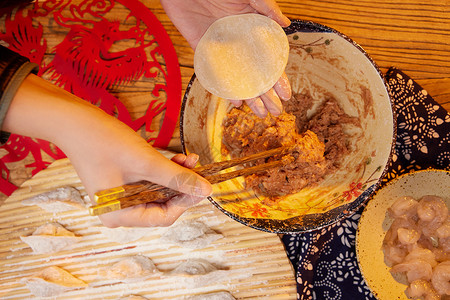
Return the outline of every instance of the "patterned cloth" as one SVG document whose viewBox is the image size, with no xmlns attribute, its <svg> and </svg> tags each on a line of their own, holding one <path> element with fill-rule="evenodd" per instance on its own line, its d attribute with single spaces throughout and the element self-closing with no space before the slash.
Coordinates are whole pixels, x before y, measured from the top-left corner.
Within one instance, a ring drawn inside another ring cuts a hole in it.
<svg viewBox="0 0 450 300">
<path fill-rule="evenodd" d="M 376 299 L 365 282 L 362 275 L 357 262 L 355 246 L 356 231 L 360 217 L 364 207 L 350 217 L 323 229 L 308 233 L 295 235 L 284 235 L 282 239 L 289 258 L 295 269 L 297 281 L 297 299 Z M 386 74 L 386 78 L 397 116 L 397 137 L 394 155 L 387 175 L 384 179 L 385 183 L 402 174 L 431 167 L 438 169 L 450 170 L 450 114 L 429 96 L 427 92 L 400 70 L 391 67 Z M 368 197 L 367 192 L 360 197 Z"/>
</svg>

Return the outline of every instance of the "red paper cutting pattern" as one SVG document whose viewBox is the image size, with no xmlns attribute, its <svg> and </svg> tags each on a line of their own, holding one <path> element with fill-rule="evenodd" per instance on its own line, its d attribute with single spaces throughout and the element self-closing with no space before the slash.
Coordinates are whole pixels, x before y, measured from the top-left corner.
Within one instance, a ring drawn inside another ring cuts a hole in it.
<svg viewBox="0 0 450 300">
<path fill-rule="evenodd" d="M 151 126 L 157 116 L 163 116 L 157 136 L 147 141 L 160 148 L 166 148 L 176 128 L 181 102 L 181 75 L 175 50 L 165 29 L 148 7 L 136 0 L 48 0 L 37 1 L 32 5 L 5 13 L 2 17 L 3 29 L 0 33 L 0 40 L 6 42 L 8 47 L 40 65 L 39 75 L 48 78 L 57 85 L 99 107 L 109 114 L 116 117 L 136 131 L 142 129 L 148 132 L 154 131 Z M 32 169 L 33 175 L 48 166 L 52 162 L 44 160 L 42 154 L 54 159 L 65 158 L 64 153 L 49 142 L 12 134 L 6 145 L 2 147 L 4 155 L 0 160 L 1 175 L 0 180 L 0 192 L 9 196 L 17 187 L 10 182 L 10 173 L 6 164 L 23 160 L 31 154 L 34 162 L 25 166 Z M 148 101 L 148 107 L 142 116 L 134 118 L 125 105 L 111 90 L 119 86 L 128 85 L 146 78 L 154 78 L 155 83 Z M 43 20 L 55 22 L 60 30 L 66 32 L 56 46 L 49 49 L 48 37 L 52 35 L 43 24 Z M 122 21 L 115 18 L 114 10 L 127 11 L 127 17 Z M 114 48 L 118 43 L 122 45 L 120 49 Z M 165 101 L 160 100 L 165 94 Z"/>
</svg>

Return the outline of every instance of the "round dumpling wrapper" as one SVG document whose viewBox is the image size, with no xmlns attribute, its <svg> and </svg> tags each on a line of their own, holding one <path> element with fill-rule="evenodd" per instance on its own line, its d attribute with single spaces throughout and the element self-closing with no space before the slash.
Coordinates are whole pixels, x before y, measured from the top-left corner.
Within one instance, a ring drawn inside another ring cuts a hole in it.
<svg viewBox="0 0 450 300">
<path fill-rule="evenodd" d="M 281 26 L 270 18 L 257 14 L 241 14 L 222 18 L 214 22 L 203 35 L 196 48 L 194 58 L 194 67 L 197 78 L 203 87 L 211 93 L 222 98 L 235 100 L 248 99 L 260 96 L 269 90 L 281 76 L 286 66 L 289 54 L 289 43 L 286 35 Z"/>
</svg>

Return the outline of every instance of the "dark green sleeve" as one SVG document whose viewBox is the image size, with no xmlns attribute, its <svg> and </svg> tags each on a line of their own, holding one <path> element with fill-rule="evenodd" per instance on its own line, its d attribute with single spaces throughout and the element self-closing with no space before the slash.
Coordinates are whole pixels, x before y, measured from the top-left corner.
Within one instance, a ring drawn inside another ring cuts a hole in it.
<svg viewBox="0 0 450 300">
<path fill-rule="evenodd" d="M 0 129 L 2 128 L 3 122 L 12 100 L 19 87 L 26 77 L 32 72 L 37 73 L 38 69 L 38 65 L 29 61 L 28 59 L 12 51 L 5 47 L 0 46 Z M 8 139 L 10 134 L 2 131 L 0 133 L 0 145 L 3 145 Z"/>
<path fill-rule="evenodd" d="M 12 7 L 15 7 L 21 4 L 28 4 L 32 2 L 32 0 L 1 0 L 0 3 L 0 9 Z"/>
</svg>

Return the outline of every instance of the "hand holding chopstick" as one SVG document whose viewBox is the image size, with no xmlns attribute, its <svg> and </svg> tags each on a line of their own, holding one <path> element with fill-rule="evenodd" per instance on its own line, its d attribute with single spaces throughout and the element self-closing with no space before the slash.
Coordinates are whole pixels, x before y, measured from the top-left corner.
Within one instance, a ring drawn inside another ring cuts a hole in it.
<svg viewBox="0 0 450 300">
<path fill-rule="evenodd" d="M 95 201 L 97 205 L 90 207 L 89 211 L 91 215 L 99 215 L 144 203 L 159 201 L 181 194 L 180 192 L 163 186 L 146 181 L 140 181 L 133 183 L 127 184 L 117 187 L 101 191 L 95 194 Z M 248 156 L 210 164 L 192 169 L 192 170 L 206 179 L 212 184 L 218 183 L 238 177 L 253 174 L 284 165 L 289 160 L 281 159 L 283 155 L 289 154 L 292 150 L 292 147 L 282 147 L 270 150 Z M 251 167 L 245 168 L 230 172 L 217 174 L 221 171 L 239 165 L 276 155 L 280 155 L 280 159 Z"/>
</svg>

